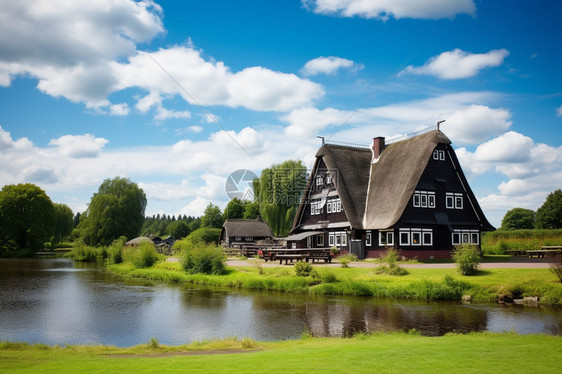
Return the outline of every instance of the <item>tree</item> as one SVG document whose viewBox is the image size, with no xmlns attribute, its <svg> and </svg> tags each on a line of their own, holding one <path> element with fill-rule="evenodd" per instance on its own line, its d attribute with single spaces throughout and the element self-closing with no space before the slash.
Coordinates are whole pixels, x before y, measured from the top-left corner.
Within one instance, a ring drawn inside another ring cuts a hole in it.
<svg viewBox="0 0 562 374">
<path fill-rule="evenodd" d="M 229 201 L 223 213 L 223 221 L 226 221 L 228 219 L 240 219 L 244 218 L 244 215 L 246 207 L 249 203 L 249 201 L 241 200 L 235 197 Z"/>
<path fill-rule="evenodd" d="M 258 202 L 260 214 L 270 227 L 276 236 L 283 236 L 287 235 L 292 226 L 293 220 L 300 202 L 301 195 L 306 183 L 306 168 L 301 161 L 288 160 L 278 165 L 274 165 L 262 171 L 260 178 L 254 181 L 254 192 Z"/>
<path fill-rule="evenodd" d="M 53 237 L 51 243 L 56 244 L 62 241 L 66 237 L 71 234 L 74 227 L 74 217 L 71 208 L 64 204 L 54 204 L 55 219 L 54 222 L 54 232 Z"/>
<path fill-rule="evenodd" d="M 167 234 L 172 236 L 176 239 L 181 239 L 187 236 L 190 232 L 188 224 L 183 221 L 178 220 L 171 223 L 167 226 L 166 231 Z"/>
<path fill-rule="evenodd" d="M 55 214 L 54 207 L 52 202 L 43 189 L 33 184 L 28 184 L 8 185 L 4 186 L 0 192 L 0 252 L 6 252 L 10 250 L 25 250 L 36 251 L 43 248 L 44 244 L 50 240 L 54 230 L 54 220 Z"/>
<path fill-rule="evenodd" d="M 221 228 L 223 224 L 223 219 L 221 211 L 219 207 L 211 203 L 207 207 L 204 212 L 204 214 L 201 218 L 201 227 Z"/>
<path fill-rule="evenodd" d="M 506 230 L 529 229 L 533 229 L 535 224 L 535 212 L 532 210 L 521 208 L 513 208 L 506 213 L 502 221 L 501 225 L 501 229 Z"/>
<path fill-rule="evenodd" d="M 562 189 L 558 189 L 548 195 L 545 202 L 543 204 L 537 211 L 535 221 L 535 225 L 537 229 L 557 229 L 562 228 Z"/>
<path fill-rule="evenodd" d="M 243 217 L 245 219 L 256 219 L 259 214 L 260 214 L 259 209 L 259 205 L 257 201 L 252 201 L 254 202 L 251 202 L 246 205 Z"/>
<path fill-rule="evenodd" d="M 113 179 L 106 179 L 100 186 L 98 192 L 94 194 L 87 210 L 84 214 L 86 217 L 80 222 L 79 227 L 85 243 L 91 245 L 108 245 L 114 240 L 121 236 L 125 236 L 129 239 L 137 237 L 142 227 L 147 200 L 145 194 L 141 188 L 135 183 L 126 178 L 117 177 Z"/>
</svg>

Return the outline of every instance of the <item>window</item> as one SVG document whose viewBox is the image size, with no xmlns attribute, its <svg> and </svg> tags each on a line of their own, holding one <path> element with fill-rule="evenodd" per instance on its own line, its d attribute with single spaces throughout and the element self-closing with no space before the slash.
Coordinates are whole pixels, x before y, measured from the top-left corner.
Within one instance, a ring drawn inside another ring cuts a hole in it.
<svg viewBox="0 0 562 374">
<path fill-rule="evenodd" d="M 435 208 L 435 192 L 433 191 L 415 191 L 413 197 L 413 207 L 430 208 Z"/>
<path fill-rule="evenodd" d="M 463 209 L 463 194 L 461 193 L 448 193 L 450 192 L 446 193 L 446 208 L 449 209 Z"/>
<path fill-rule="evenodd" d="M 332 203 L 333 202 L 329 201 L 327 203 L 327 213 L 332 213 Z"/>
<path fill-rule="evenodd" d="M 327 174 L 326 177 L 326 184 L 328 185 L 332 184 L 332 176 L 329 174 Z"/>
<path fill-rule="evenodd" d="M 432 246 L 433 244 L 432 240 L 433 236 L 432 234 L 432 230 L 426 230 L 424 229 L 422 233 L 422 245 L 425 246 Z"/>
<path fill-rule="evenodd" d="M 333 232 L 329 234 L 329 245 L 332 246 L 347 246 L 347 234 L 344 232 Z"/>
<path fill-rule="evenodd" d="M 478 230 L 460 229 L 455 229 L 452 234 L 452 244 L 455 245 L 465 244 L 470 244 L 479 245 L 480 234 Z"/>
<path fill-rule="evenodd" d="M 347 235 L 344 231 L 344 233 L 341 233 L 341 240 L 342 246 L 347 246 Z"/>
<path fill-rule="evenodd" d="M 433 154 L 433 158 L 434 160 L 438 160 L 442 161 L 445 160 L 445 151 L 441 150 L 434 150 Z"/>
<path fill-rule="evenodd" d="M 379 246 L 393 246 L 394 244 L 394 232 L 392 231 L 380 231 L 379 234 Z"/>
<path fill-rule="evenodd" d="M 318 248 L 319 247 L 324 247 L 324 235 L 322 234 L 320 235 L 318 235 L 316 240 Z"/>
<path fill-rule="evenodd" d="M 335 238 L 334 234 L 330 233 L 329 236 L 329 246 L 331 247 L 335 245 Z"/>
<path fill-rule="evenodd" d="M 246 236 L 245 239 L 247 241 L 253 241 L 253 237 L 251 236 Z"/>
<path fill-rule="evenodd" d="M 311 237 L 309 237 L 311 236 L 307 237 L 307 248 L 310 248 L 311 246 Z"/>
<path fill-rule="evenodd" d="M 370 247 L 371 245 L 372 247 L 372 235 L 371 231 L 367 231 L 366 234 L 366 241 L 365 245 Z"/>
<path fill-rule="evenodd" d="M 318 186 L 322 186 L 323 184 L 323 180 L 322 175 L 321 177 L 320 175 L 316 177 L 316 185 Z"/>
<path fill-rule="evenodd" d="M 236 236 L 235 239 L 237 241 L 241 241 L 242 240 L 241 236 Z"/>
<path fill-rule="evenodd" d="M 432 229 L 408 228 L 400 229 L 400 245 L 409 246 L 433 246 L 433 233 Z M 392 234 L 390 231 L 388 234 Z"/>
<path fill-rule="evenodd" d="M 318 215 L 322 213 L 323 207 L 321 204 L 321 200 L 319 199 L 313 199 L 315 200 L 311 200 L 310 204 L 311 210 L 311 215 Z"/>
</svg>

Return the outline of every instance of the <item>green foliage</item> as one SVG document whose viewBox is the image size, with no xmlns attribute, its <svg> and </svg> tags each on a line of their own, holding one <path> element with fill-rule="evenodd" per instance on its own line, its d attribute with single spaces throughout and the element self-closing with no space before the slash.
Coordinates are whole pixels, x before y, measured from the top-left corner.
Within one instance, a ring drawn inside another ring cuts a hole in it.
<svg viewBox="0 0 562 374">
<path fill-rule="evenodd" d="M 147 242 L 142 242 L 137 246 L 128 246 L 123 249 L 122 254 L 123 261 L 129 262 L 133 264 L 136 268 L 148 268 L 152 266 L 164 256 L 158 254 L 155 247 L 153 243 L 146 241 Z"/>
<path fill-rule="evenodd" d="M 501 226 L 501 230 L 533 229 L 535 225 L 535 212 L 531 210 L 522 208 L 513 208 L 506 213 L 502 221 Z"/>
<path fill-rule="evenodd" d="M 346 268 L 348 267 L 350 262 L 358 261 L 357 260 L 357 256 L 353 254 L 344 254 L 346 255 L 339 256 L 338 259 L 341 265 L 341 267 Z"/>
<path fill-rule="evenodd" d="M 246 208 L 251 202 L 245 200 L 241 200 L 235 197 L 229 201 L 223 213 L 223 222 L 229 219 L 243 219 Z"/>
<path fill-rule="evenodd" d="M 189 227 L 187 223 L 183 221 L 174 221 L 169 224 L 165 230 L 166 234 L 173 236 L 176 240 L 181 239 L 182 239 L 187 236 L 190 232 Z"/>
<path fill-rule="evenodd" d="M 387 251 L 385 256 L 381 260 L 385 263 L 376 268 L 375 273 L 380 274 L 384 274 L 398 276 L 402 276 L 408 274 L 407 270 L 397 265 L 399 259 L 399 255 L 397 249 L 392 248 Z"/>
<path fill-rule="evenodd" d="M 70 207 L 64 204 L 59 204 L 55 203 L 54 206 L 55 217 L 54 220 L 54 232 L 51 244 L 55 245 L 62 241 L 62 240 L 70 235 L 74 227 L 73 217 L 74 217 L 73 213 Z"/>
<path fill-rule="evenodd" d="M 211 203 L 209 203 L 204 212 L 204 214 L 201 218 L 201 228 L 221 228 L 224 222 L 223 217 L 221 211 L 219 207 Z"/>
<path fill-rule="evenodd" d="M 127 238 L 123 236 L 114 241 L 107 250 L 107 254 L 108 256 L 107 260 L 109 264 L 117 264 L 123 262 L 123 251 Z"/>
<path fill-rule="evenodd" d="M 144 214 L 147 202 L 145 194 L 141 188 L 135 183 L 126 178 L 117 177 L 113 179 L 106 179 L 100 186 L 98 192 L 94 194 L 88 208 L 78 227 L 85 243 L 91 245 L 107 245 L 121 236 L 125 236 L 130 239 L 138 236 L 143 224 L 144 218 Z"/>
<path fill-rule="evenodd" d="M 221 275 L 226 273 L 226 259 L 221 248 L 213 245 L 196 245 L 183 251 L 181 262 L 183 269 L 187 272 L 191 274 L 201 273 L 206 274 Z"/>
<path fill-rule="evenodd" d="M 562 229 L 562 189 L 558 189 L 548 195 L 546 200 L 541 207 L 537 210 L 535 223 L 537 229 Z"/>
<path fill-rule="evenodd" d="M 272 166 L 263 170 L 259 179 L 254 180 L 254 191 L 259 206 L 259 210 L 262 217 L 268 224 L 276 236 L 286 236 L 291 228 L 296 211 L 299 205 L 302 192 L 306 184 L 306 168 L 302 161 L 297 161 L 289 160 L 280 164 Z"/>
<path fill-rule="evenodd" d="M 260 215 L 259 209 L 259 205 L 257 201 L 254 201 L 249 203 L 245 206 L 245 210 L 243 215 L 243 219 L 256 219 L 258 215 Z"/>
<path fill-rule="evenodd" d="M 193 245 L 200 244 L 217 244 L 219 240 L 221 229 L 213 228 L 201 228 L 196 230 L 191 233 L 185 238 L 181 240 L 176 241 L 174 245 L 174 250 L 182 250 L 187 248 L 191 248 Z"/>
<path fill-rule="evenodd" d="M 107 257 L 107 248 L 103 247 L 95 247 L 86 245 L 85 243 L 79 240 L 80 241 L 75 242 L 74 246 L 70 252 L 66 255 L 76 261 L 83 262 L 93 262 L 100 261 Z"/>
<path fill-rule="evenodd" d="M 458 272 L 464 275 L 474 275 L 477 273 L 480 260 L 480 255 L 478 247 L 470 244 L 463 244 L 456 247 L 454 251 L 452 256 L 457 265 Z"/>
<path fill-rule="evenodd" d="M 311 264 L 307 262 L 303 261 L 297 261 L 295 264 L 294 269 L 297 276 L 301 276 L 305 277 L 310 275 L 313 270 L 313 268 Z"/>
<path fill-rule="evenodd" d="M 158 349 L 160 347 L 159 340 L 157 338 L 153 337 L 151 337 L 148 343 L 148 348 L 153 349 Z"/>
<path fill-rule="evenodd" d="M 45 243 L 49 242 L 54 232 L 55 210 L 52 202 L 43 189 L 35 185 L 27 183 L 28 184 L 8 185 L 4 186 L 0 192 L 0 256 L 9 254 L 7 252 L 15 252 L 25 250 L 32 252 L 42 249 Z"/>
<path fill-rule="evenodd" d="M 486 254 L 507 254 L 506 250 L 539 250 L 542 246 L 557 245 L 562 245 L 562 229 L 548 230 L 497 230 L 493 232 L 485 233 L 482 238 L 482 251 Z"/>
<path fill-rule="evenodd" d="M 561 283 L 562 281 L 562 255 L 561 253 L 557 253 L 557 254 L 549 256 L 549 267 L 552 273 L 558 278 Z"/>
</svg>

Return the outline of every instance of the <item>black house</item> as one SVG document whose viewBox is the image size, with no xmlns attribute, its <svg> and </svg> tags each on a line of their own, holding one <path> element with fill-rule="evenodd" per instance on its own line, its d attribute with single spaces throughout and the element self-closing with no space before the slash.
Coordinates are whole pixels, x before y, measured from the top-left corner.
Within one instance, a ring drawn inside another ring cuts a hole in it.
<svg viewBox="0 0 562 374">
<path fill-rule="evenodd" d="M 457 245 L 468 243 L 480 246 L 481 232 L 495 230 L 484 215 L 466 179 L 449 139 L 438 129 L 387 145 L 382 137 L 374 138 L 371 149 L 328 144 L 324 144 L 317 152 L 314 166 L 294 221 L 290 236 L 299 240 L 290 244 L 297 247 L 335 247 L 357 254 L 359 258 L 380 257 L 390 246 L 400 250 L 401 255 L 410 258 L 449 258 L 451 250 Z"/>
</svg>

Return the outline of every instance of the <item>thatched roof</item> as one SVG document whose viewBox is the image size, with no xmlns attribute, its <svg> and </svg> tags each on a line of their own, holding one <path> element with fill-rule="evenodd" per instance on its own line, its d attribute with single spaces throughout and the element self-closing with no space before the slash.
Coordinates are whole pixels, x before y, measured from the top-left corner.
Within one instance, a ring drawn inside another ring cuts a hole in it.
<svg viewBox="0 0 562 374">
<path fill-rule="evenodd" d="M 153 243 L 153 240 L 147 237 L 143 236 L 139 237 L 137 237 L 126 242 L 125 245 L 128 246 L 137 246 L 141 244 L 143 242 L 148 242 Z"/>
<path fill-rule="evenodd" d="M 336 145 L 325 144 L 319 150 L 316 155 L 317 158 L 322 158 L 328 169 L 337 170 L 336 181 L 336 189 L 344 207 L 348 218 L 352 227 L 360 227 L 365 209 L 366 197 L 369 181 L 369 167 L 371 159 L 371 151 L 368 149 L 354 148 Z"/>
<path fill-rule="evenodd" d="M 249 237 L 249 236 L 256 237 L 273 237 L 273 233 L 266 222 L 260 219 L 228 219 L 223 225 L 222 232 L 226 231 L 226 234 L 230 237 L 234 236 Z"/>
<path fill-rule="evenodd" d="M 400 218 L 406 207 L 430 159 L 435 148 L 439 144 L 452 144 L 447 136 L 438 129 L 412 138 L 389 145 L 385 148 L 377 162 L 371 165 L 371 172 L 367 197 L 367 207 L 362 226 L 366 229 L 384 229 L 392 227 Z"/>
</svg>

